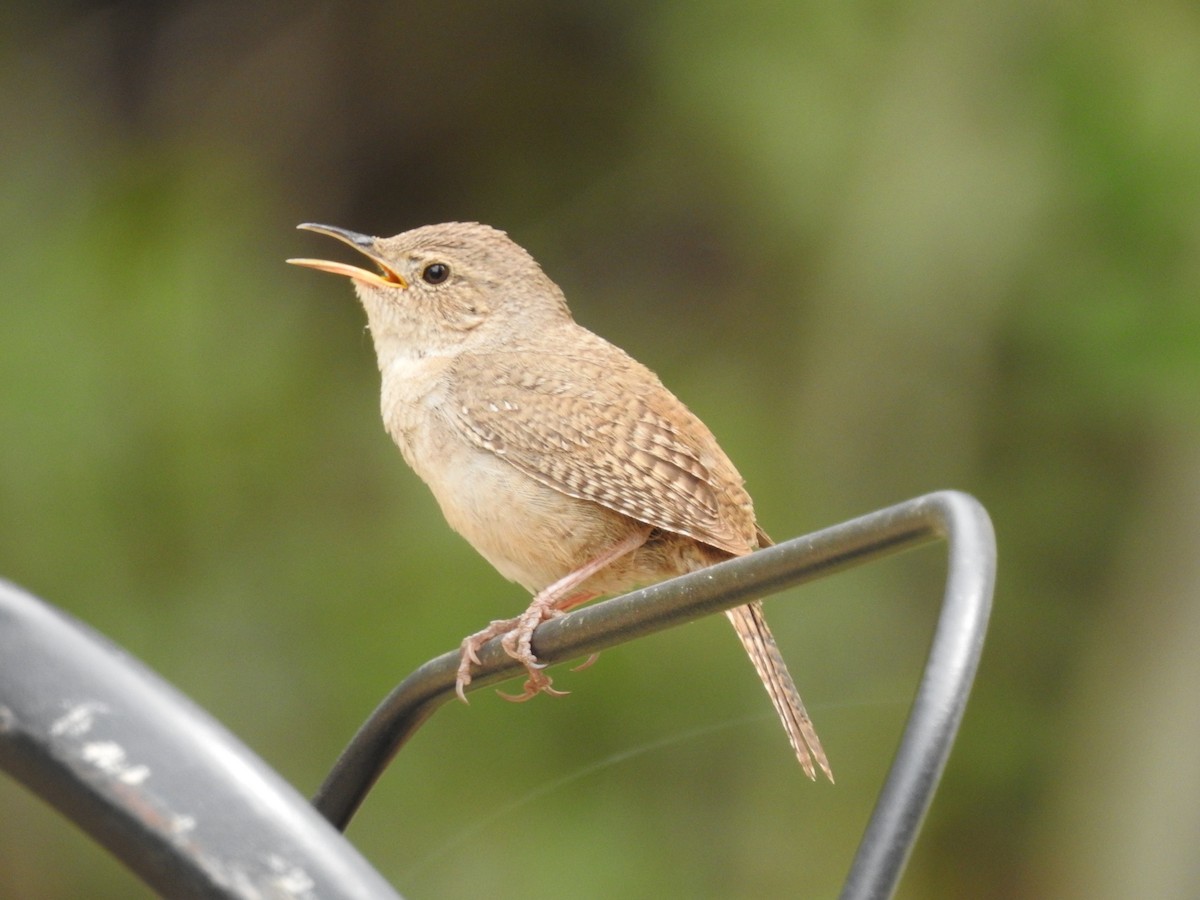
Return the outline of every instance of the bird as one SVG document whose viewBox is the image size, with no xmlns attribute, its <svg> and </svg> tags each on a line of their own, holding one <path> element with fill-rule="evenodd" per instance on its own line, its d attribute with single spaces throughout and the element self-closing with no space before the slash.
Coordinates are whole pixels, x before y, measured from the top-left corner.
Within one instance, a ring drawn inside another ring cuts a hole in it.
<svg viewBox="0 0 1200 900">
<path fill-rule="evenodd" d="M 524 692 L 505 698 L 524 701 L 540 693 L 560 694 L 531 649 L 536 626 L 596 597 L 623 592 L 753 552 L 772 543 L 758 523 L 742 478 L 707 427 L 644 364 L 575 321 L 562 291 L 527 251 L 500 230 L 474 221 L 421 226 L 384 239 L 333 226 L 305 222 L 299 228 L 336 238 L 366 256 L 374 268 L 321 259 L 293 258 L 288 263 L 348 277 L 366 314 L 381 376 L 382 422 L 407 463 L 432 491 L 449 526 L 466 539 L 501 575 L 527 589 L 533 598 L 520 616 L 497 620 L 462 640 L 455 688 L 463 702 L 480 646 L 494 638 L 527 670 Z M 825 753 L 758 601 L 729 610 L 727 615 L 763 682 L 804 772 L 815 781 L 817 768 L 834 781 Z"/>
</svg>

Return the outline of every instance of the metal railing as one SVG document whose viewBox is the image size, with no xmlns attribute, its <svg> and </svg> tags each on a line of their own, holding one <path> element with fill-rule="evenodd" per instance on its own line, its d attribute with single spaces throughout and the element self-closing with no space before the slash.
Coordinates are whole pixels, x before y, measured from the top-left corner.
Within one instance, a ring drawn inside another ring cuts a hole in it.
<svg viewBox="0 0 1200 900">
<path fill-rule="evenodd" d="M 437 708 L 453 697 L 457 650 L 420 666 L 387 697 L 349 743 L 311 804 L 226 730 L 163 680 L 99 635 L 13 586 L 0 582 L 0 766 L 87 831 L 149 884 L 170 897 L 319 896 L 323 898 L 396 898 L 397 894 L 340 833 L 401 746 Z M 948 571 L 942 605 L 926 665 L 899 747 L 841 892 L 845 900 L 892 896 L 944 768 L 962 717 L 983 645 L 995 576 L 995 542 L 990 520 L 979 502 L 962 493 L 943 490 L 682 577 L 574 611 L 539 626 L 533 643 L 538 659 L 550 664 L 584 656 L 937 538 L 948 541 Z M 483 647 L 470 689 L 474 690 L 522 673 L 496 640 Z"/>
</svg>

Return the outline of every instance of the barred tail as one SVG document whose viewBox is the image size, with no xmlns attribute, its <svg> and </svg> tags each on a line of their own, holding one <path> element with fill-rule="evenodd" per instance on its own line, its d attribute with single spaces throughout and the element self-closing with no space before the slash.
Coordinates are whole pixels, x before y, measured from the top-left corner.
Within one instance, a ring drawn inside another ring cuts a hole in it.
<svg viewBox="0 0 1200 900">
<path fill-rule="evenodd" d="M 763 614 L 760 602 L 750 604 L 732 609 L 726 613 L 761 679 L 780 718 L 789 740 L 805 773 L 812 779 L 816 779 L 815 763 L 832 783 L 833 776 L 818 737 Z"/>
</svg>

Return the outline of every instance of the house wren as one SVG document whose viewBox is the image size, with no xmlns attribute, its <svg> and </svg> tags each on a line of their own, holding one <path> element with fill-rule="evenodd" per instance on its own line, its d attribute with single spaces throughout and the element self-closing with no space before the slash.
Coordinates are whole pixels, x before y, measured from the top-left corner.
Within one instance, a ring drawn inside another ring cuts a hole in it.
<svg viewBox="0 0 1200 900">
<path fill-rule="evenodd" d="M 643 364 L 573 321 L 562 292 L 526 251 L 500 231 L 474 222 L 425 226 L 388 238 L 374 238 L 327 225 L 305 224 L 298 227 L 335 237 L 364 254 L 380 271 L 325 260 L 293 259 L 288 262 L 349 277 L 366 312 L 382 378 L 381 407 L 384 424 L 410 466 L 430 486 L 448 522 L 501 573 L 535 595 L 527 610 L 516 618 L 497 621 L 463 641 L 457 688 L 462 698 L 480 647 L 495 636 L 529 672 L 521 701 L 541 692 L 557 693 L 531 650 L 532 631 L 543 621 L 598 596 L 621 592 L 745 554 L 771 542 L 757 525 L 743 481 L 708 429 Z M 727 614 L 768 691 L 805 773 L 815 779 L 814 762 L 832 780 L 826 757 L 757 602 L 730 610 Z"/>
</svg>

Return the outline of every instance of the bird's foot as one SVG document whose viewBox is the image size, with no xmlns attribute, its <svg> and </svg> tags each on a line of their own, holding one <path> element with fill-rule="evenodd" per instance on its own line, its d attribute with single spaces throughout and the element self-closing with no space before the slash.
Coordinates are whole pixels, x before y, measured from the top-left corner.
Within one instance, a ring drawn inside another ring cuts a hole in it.
<svg viewBox="0 0 1200 900">
<path fill-rule="evenodd" d="M 525 666 L 528 676 L 520 695 L 512 695 L 498 692 L 501 697 L 512 702 L 524 702 L 540 693 L 546 693 L 552 696 L 565 696 L 568 692 L 552 688 L 552 680 L 544 671 L 544 665 L 538 661 L 532 650 L 532 634 L 542 622 L 564 614 L 557 606 L 553 596 L 544 592 L 534 598 L 530 605 L 515 621 L 515 625 L 502 636 L 502 644 L 507 654 Z"/>
<path fill-rule="evenodd" d="M 460 645 L 460 659 L 456 680 L 456 692 L 463 703 L 467 702 L 465 693 L 472 680 L 471 666 L 480 664 L 478 650 L 493 638 L 502 637 L 502 645 L 508 655 L 525 665 L 528 676 L 521 695 L 513 695 L 497 692 L 505 699 L 515 702 L 523 702 L 542 692 L 555 696 L 561 696 L 569 693 L 552 688 L 552 679 L 543 671 L 544 667 L 537 659 L 532 650 L 532 635 L 541 622 L 562 615 L 562 611 L 556 608 L 553 597 L 543 597 L 539 595 L 519 617 L 492 621 L 488 627 L 465 638 Z"/>
<path fill-rule="evenodd" d="M 525 702 L 540 693 L 545 693 L 552 696 L 565 696 L 571 692 L 556 689 L 552 687 L 552 679 L 542 671 L 535 669 L 528 669 L 529 675 L 524 685 L 522 693 L 518 695 L 505 693 L 501 691 L 496 691 L 500 697 L 510 702 Z"/>
<path fill-rule="evenodd" d="M 517 618 L 492 621 L 488 627 L 463 639 L 460 646 L 460 660 L 457 673 L 455 690 L 461 700 L 467 703 L 465 692 L 472 680 L 471 666 L 479 664 L 478 650 L 489 641 L 512 630 L 519 623 Z"/>
<path fill-rule="evenodd" d="M 541 692 L 561 697 L 565 693 L 551 688 L 552 681 L 532 651 L 532 635 L 540 624 L 598 596 L 595 591 L 580 590 L 581 586 L 592 576 L 619 558 L 643 545 L 651 532 L 649 525 L 637 528 L 620 541 L 581 567 L 570 572 L 537 593 L 526 610 L 514 619 L 493 621 L 488 627 L 463 639 L 460 651 L 460 663 L 457 671 L 456 690 L 460 699 L 466 702 L 465 691 L 471 680 L 471 664 L 479 665 L 478 650 L 491 639 L 501 636 L 504 649 L 510 656 L 524 665 L 528 674 L 522 695 L 500 695 L 515 702 L 525 701 Z M 594 655 L 579 668 L 585 668 L 595 660 Z"/>
</svg>

